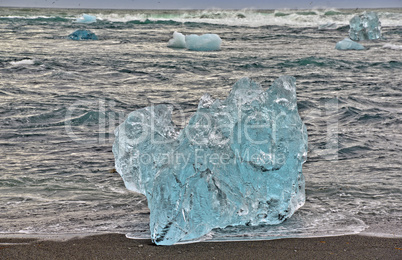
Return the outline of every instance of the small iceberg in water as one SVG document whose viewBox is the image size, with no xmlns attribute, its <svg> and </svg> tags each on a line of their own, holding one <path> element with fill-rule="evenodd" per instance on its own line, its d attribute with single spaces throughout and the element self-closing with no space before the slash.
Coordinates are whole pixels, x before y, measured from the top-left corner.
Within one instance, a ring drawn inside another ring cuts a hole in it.
<svg viewBox="0 0 402 260">
<path fill-rule="evenodd" d="M 363 50 L 365 49 L 364 46 L 356 42 L 355 42 L 348 38 L 346 38 L 343 40 L 338 42 L 335 47 L 338 50 Z"/>
<path fill-rule="evenodd" d="M 381 39 L 381 23 L 378 16 L 376 12 L 363 12 L 362 14 L 354 16 L 350 21 L 350 26 L 349 35 L 350 39 L 358 41 L 361 40 L 370 40 Z"/>
<path fill-rule="evenodd" d="M 205 34 L 200 36 L 198 35 L 193 34 L 191 35 L 187 35 L 185 36 L 187 47 L 187 49 L 191 50 L 200 51 L 213 51 L 220 50 L 220 48 L 222 41 L 220 37 L 216 34 Z"/>
<path fill-rule="evenodd" d="M 220 37 L 216 34 L 204 34 L 200 36 L 195 34 L 189 35 L 183 35 L 182 33 L 174 32 L 173 34 L 173 38 L 168 41 L 168 47 L 177 48 L 187 48 L 188 50 L 201 51 L 215 51 L 220 50 L 221 45 L 222 41 Z"/>
<path fill-rule="evenodd" d="M 35 61 L 30 59 L 22 59 L 24 60 L 16 61 L 12 61 L 9 63 L 13 66 L 19 66 L 30 65 L 34 65 Z"/>
<path fill-rule="evenodd" d="M 77 18 L 75 22 L 78 23 L 95 23 L 97 20 L 96 16 L 89 15 L 87 14 L 83 14 L 82 17 L 78 18 Z"/>
<path fill-rule="evenodd" d="M 397 45 L 388 43 L 384 45 L 383 48 L 387 49 L 398 50 L 402 50 L 402 45 Z"/>
<path fill-rule="evenodd" d="M 72 40 L 98 40 L 98 38 L 95 34 L 88 30 L 78 30 L 67 36 Z"/>
</svg>

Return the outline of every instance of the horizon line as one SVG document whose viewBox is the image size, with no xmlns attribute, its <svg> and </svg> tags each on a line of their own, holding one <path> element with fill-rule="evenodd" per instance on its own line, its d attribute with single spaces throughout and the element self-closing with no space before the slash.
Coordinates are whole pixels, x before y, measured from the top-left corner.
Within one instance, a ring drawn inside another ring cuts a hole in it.
<svg viewBox="0 0 402 260">
<path fill-rule="evenodd" d="M 322 10 L 328 9 L 347 10 L 351 10 L 356 9 L 354 10 L 377 9 L 402 9 L 402 7 L 364 7 L 348 8 L 344 7 L 340 8 L 334 7 L 323 7 L 301 8 L 280 8 L 272 9 L 258 8 L 250 7 L 238 9 L 234 8 L 219 8 L 215 7 L 207 8 L 178 8 L 174 9 L 156 8 L 135 8 L 137 9 L 129 8 L 105 8 L 83 7 L 43 7 L 45 6 L 38 7 L 34 7 L 30 6 L 26 7 L 14 6 L 0 6 L 0 8 L 5 8 L 28 9 L 63 9 L 86 10 L 161 10 L 168 11 L 183 10 L 183 11 L 187 10 L 191 11 L 198 10 L 230 10 L 234 11 L 247 10 L 267 10 L 271 11 L 280 10 Z"/>
</svg>

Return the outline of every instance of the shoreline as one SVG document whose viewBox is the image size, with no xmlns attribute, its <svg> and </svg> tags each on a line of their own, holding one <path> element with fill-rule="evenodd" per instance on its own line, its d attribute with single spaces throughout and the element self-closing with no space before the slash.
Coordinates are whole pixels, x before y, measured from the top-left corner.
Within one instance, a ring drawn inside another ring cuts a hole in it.
<svg viewBox="0 0 402 260">
<path fill-rule="evenodd" d="M 265 259 L 269 258 L 280 259 L 356 259 L 402 259 L 402 238 L 389 238 L 360 235 L 352 235 L 305 238 L 289 238 L 269 240 L 216 242 L 204 242 L 181 244 L 170 246 L 155 246 L 150 239 L 129 239 L 123 234 L 104 234 L 70 238 L 66 240 L 46 240 L 35 238 L 8 238 L 0 237 L 0 259 L 131 259 L 135 258 L 142 259 L 152 258 L 165 259 L 187 259 L 191 258 L 200 259 L 223 259 L 244 257 L 256 259 Z"/>
<path fill-rule="evenodd" d="M 44 234 L 38 233 L 0 233 L 0 247 L 1 245 L 1 241 L 5 239 L 16 239 L 46 241 L 62 242 L 74 239 L 83 239 L 89 237 L 108 235 L 122 235 L 131 240 L 149 240 L 150 234 L 146 236 L 132 237 L 125 235 L 131 235 L 131 233 L 123 232 L 89 232 L 85 233 L 61 233 L 57 234 L 53 233 Z M 242 238 L 236 239 L 228 240 L 216 238 L 217 239 L 200 238 L 200 240 L 193 240 L 180 242 L 174 245 L 192 244 L 195 243 L 218 243 L 243 242 L 264 241 L 268 241 L 286 239 L 304 239 L 323 238 L 332 237 L 355 236 L 371 237 L 375 238 L 398 239 L 402 239 L 402 234 L 398 235 L 389 233 L 385 233 L 371 232 L 361 231 L 363 232 L 346 232 L 342 234 L 330 234 L 326 235 L 320 234 L 313 236 L 298 237 L 290 236 L 286 237 L 258 238 L 260 237 L 241 239 Z"/>
</svg>

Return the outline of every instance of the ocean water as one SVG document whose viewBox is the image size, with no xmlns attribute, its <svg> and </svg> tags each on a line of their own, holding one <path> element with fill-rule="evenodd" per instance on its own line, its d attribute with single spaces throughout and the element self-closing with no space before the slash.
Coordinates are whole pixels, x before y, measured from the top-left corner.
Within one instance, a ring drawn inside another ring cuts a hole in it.
<svg viewBox="0 0 402 260">
<path fill-rule="evenodd" d="M 0 8 L 0 235 L 43 236 L 100 233 L 124 233 L 131 237 L 149 238 L 149 213 L 145 196 L 128 191 L 114 168 L 112 149 L 115 128 L 132 111 L 152 104 L 173 103 L 177 109 L 175 122 L 182 127 L 196 109 L 200 97 L 207 92 L 215 98 L 225 98 L 236 81 L 247 76 L 267 87 L 280 75 L 296 76 L 299 112 L 308 129 L 309 141 L 308 159 L 302 168 L 306 179 L 306 204 L 280 226 L 217 229 L 203 239 L 222 240 L 262 239 L 360 234 L 402 238 L 402 50 L 402 9 L 378 9 L 385 39 L 361 43 L 367 48 L 363 51 L 335 51 L 335 43 L 348 36 L 348 22 L 353 15 L 364 10 L 256 10 L 224 11 L 220 10 L 184 11 L 29 9 Z M 171 49 L 166 46 L 174 31 L 190 34 L 217 33 L 223 40 L 221 51 L 205 52 Z M 99 41 L 70 41 L 65 37 L 77 29 L 89 29 L 99 37 Z M 84 13 L 98 16 L 98 22 L 91 24 L 73 23 Z M 338 24 L 335 30 L 318 30 L 318 26 L 329 22 Z"/>
</svg>

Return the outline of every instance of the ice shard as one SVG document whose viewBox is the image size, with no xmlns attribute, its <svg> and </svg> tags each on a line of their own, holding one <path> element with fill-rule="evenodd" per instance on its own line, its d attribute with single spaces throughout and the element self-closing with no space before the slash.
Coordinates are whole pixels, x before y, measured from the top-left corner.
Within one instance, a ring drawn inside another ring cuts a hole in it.
<svg viewBox="0 0 402 260">
<path fill-rule="evenodd" d="M 346 38 L 343 40 L 338 42 L 335 47 L 338 50 L 363 50 L 365 49 L 364 46 L 356 42 L 355 42 L 348 38 Z"/>
<path fill-rule="evenodd" d="M 98 40 L 98 38 L 95 34 L 88 30 L 76 30 L 76 31 L 69 35 L 68 38 L 72 40 Z"/>
<path fill-rule="evenodd" d="M 159 245 L 171 245 L 179 242 L 194 241 L 207 234 L 213 229 L 234 226 L 273 225 L 282 223 L 305 203 L 305 185 L 302 167 L 307 155 L 307 130 L 298 113 L 297 107 L 295 79 L 290 76 L 281 76 L 265 92 L 259 84 L 247 78 L 240 79 L 233 87 L 228 97 L 224 100 L 214 99 L 206 93 L 201 99 L 197 110 L 183 130 L 178 131 L 172 121 L 172 106 L 162 104 L 137 110 L 129 114 L 127 118 L 115 131 L 116 138 L 113 147 L 116 169 L 122 177 L 127 188 L 146 195 L 150 212 L 150 228 L 152 241 Z"/>
<path fill-rule="evenodd" d="M 357 41 L 362 40 L 373 40 L 381 38 L 381 23 L 378 16 L 376 12 L 369 11 L 371 12 L 363 12 L 362 14 L 354 16 L 350 21 L 350 26 L 349 35 L 350 39 Z"/>
</svg>

